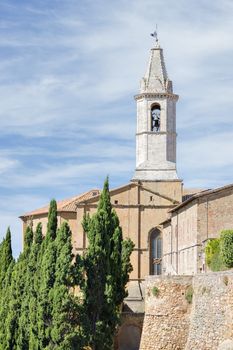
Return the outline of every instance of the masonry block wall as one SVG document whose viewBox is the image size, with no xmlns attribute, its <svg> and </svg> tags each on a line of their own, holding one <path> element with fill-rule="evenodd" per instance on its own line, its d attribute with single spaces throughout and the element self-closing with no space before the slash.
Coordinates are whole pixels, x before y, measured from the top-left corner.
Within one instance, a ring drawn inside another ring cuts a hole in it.
<svg viewBox="0 0 233 350">
<path fill-rule="evenodd" d="M 166 350 L 179 349 L 184 349 L 188 337 L 189 323 L 189 317 L 191 310 L 191 308 L 185 298 L 185 293 L 192 283 L 192 277 L 176 276 L 166 276 L 162 277 L 156 276 L 149 276 L 146 281 L 145 302 L 145 311 L 144 322 L 141 341 L 140 350 L 147 350 L 162 349 Z M 156 295 L 156 290 L 158 291 L 158 295 Z"/>
<path fill-rule="evenodd" d="M 198 213 L 198 230 L 200 235 L 200 239 L 203 241 L 210 238 L 214 238 L 218 237 L 221 231 L 225 229 L 233 229 L 233 188 L 227 187 L 225 190 L 207 195 L 207 196 L 199 198 Z"/>
<path fill-rule="evenodd" d="M 195 349 L 212 350 L 219 349 L 223 342 L 231 339 L 233 342 L 233 271 L 226 272 L 221 272 L 198 275 L 193 278 L 193 287 L 194 293 L 193 298 L 192 311 L 190 317 L 190 324 L 188 340 L 185 349 Z"/>
<path fill-rule="evenodd" d="M 187 350 L 193 349 L 204 350 L 215 350 L 222 349 L 223 344 L 228 343 L 233 343 L 233 270 L 220 272 L 191 276 L 165 276 L 161 277 L 153 276 L 149 276 L 146 281 L 145 308 L 145 315 L 141 341 L 140 350 L 168 350 L 172 349 Z M 193 291 L 193 297 L 191 305 L 186 299 L 186 294 L 188 289 Z M 155 286 L 158 290 L 158 294 L 155 293 Z"/>
<path fill-rule="evenodd" d="M 171 218 L 163 223 L 163 273 L 168 274 L 191 275 L 200 273 L 209 270 L 205 263 L 205 246 L 209 239 L 218 238 L 222 230 L 233 229 L 233 186 L 229 185 L 218 189 L 198 193 L 192 198 L 172 209 Z"/>
</svg>

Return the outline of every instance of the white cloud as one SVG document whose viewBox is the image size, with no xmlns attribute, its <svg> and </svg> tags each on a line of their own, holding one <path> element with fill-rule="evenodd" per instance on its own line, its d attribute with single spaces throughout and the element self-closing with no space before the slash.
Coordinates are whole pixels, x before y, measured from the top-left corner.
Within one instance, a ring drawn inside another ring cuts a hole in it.
<svg viewBox="0 0 233 350">
<path fill-rule="evenodd" d="M 19 161 L 17 160 L 4 157 L 0 157 L 0 175 L 15 168 L 19 165 Z"/>
<path fill-rule="evenodd" d="M 221 130 L 219 133 L 206 136 L 183 142 L 182 148 L 180 151 L 180 158 L 185 165 L 185 167 L 191 171 L 195 168 L 197 170 L 203 169 L 202 171 L 210 169 L 215 169 L 221 168 L 227 166 L 233 166 L 232 149 L 233 151 L 233 132 L 226 132 L 222 133 Z"/>
<path fill-rule="evenodd" d="M 177 117 L 179 135 L 178 140 L 180 174 L 188 185 L 196 184 L 205 187 L 214 187 L 231 180 L 231 175 L 226 176 L 225 169 L 232 169 L 232 121 L 233 43 L 232 39 L 233 25 L 233 2 L 228 0 L 215 2 L 208 0 L 194 1 L 144 0 L 109 2 L 105 0 L 83 3 L 71 0 L 67 2 L 31 2 L 30 5 L 1 3 L 0 8 L 2 15 L 0 39 L 1 52 L 0 59 L 1 139 L 1 157 L 0 161 L 1 187 L 4 194 L 12 203 L 18 195 L 14 211 L 2 208 L 1 220 L 14 222 L 14 215 L 41 205 L 47 197 L 76 193 L 93 186 L 100 185 L 105 175 L 110 174 L 114 185 L 119 185 L 121 181 L 127 182 L 133 173 L 135 152 L 134 137 L 136 118 L 136 105 L 132 97 L 138 92 L 139 82 L 145 70 L 152 42 L 149 35 L 154 29 L 156 22 L 159 26 L 159 38 L 164 50 L 168 73 L 174 83 L 175 91 L 180 94 Z"/>
<path fill-rule="evenodd" d="M 73 164 L 69 162 L 65 162 L 57 164 L 51 166 L 47 165 L 38 169 L 33 170 L 29 169 L 26 170 L 22 173 L 12 173 L 1 180 L 1 187 L 10 188 L 14 187 L 23 190 L 23 188 L 50 188 L 66 186 L 66 183 L 75 183 L 81 181 L 87 181 L 95 176 L 97 177 L 109 174 L 114 176 L 116 174 L 120 177 L 129 172 L 129 161 L 126 159 L 122 161 L 119 169 L 118 158 L 117 161 L 111 160 L 101 160 L 86 162 L 79 164 Z"/>
</svg>

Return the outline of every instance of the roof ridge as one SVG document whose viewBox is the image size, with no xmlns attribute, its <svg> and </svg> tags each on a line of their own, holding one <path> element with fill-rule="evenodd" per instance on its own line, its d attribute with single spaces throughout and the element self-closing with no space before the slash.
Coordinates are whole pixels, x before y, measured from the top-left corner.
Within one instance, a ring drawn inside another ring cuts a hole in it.
<svg viewBox="0 0 233 350">
<path fill-rule="evenodd" d="M 186 200 L 170 210 L 169 211 L 169 212 L 173 212 L 189 203 L 192 201 L 205 195 L 212 194 L 223 191 L 229 188 L 233 187 L 233 183 L 231 184 L 230 184 L 219 187 L 212 189 L 203 190 L 203 191 L 196 193 L 192 196 Z"/>
<path fill-rule="evenodd" d="M 84 193 L 77 196 L 72 197 L 69 203 L 63 204 L 65 205 L 61 208 L 66 209 L 64 208 L 71 204 L 75 202 L 79 199 L 81 200 L 87 195 L 92 192 L 97 191 L 98 191 L 98 195 L 100 192 L 100 190 L 98 189 L 91 189 L 91 190 L 84 192 Z M 68 202 L 68 199 L 67 200 Z"/>
<path fill-rule="evenodd" d="M 100 191 L 99 189 L 92 189 L 88 191 L 87 191 L 75 196 L 57 201 L 57 207 L 58 207 L 57 211 L 60 212 L 60 211 L 68 209 L 71 205 L 79 199 L 82 199 L 90 193 L 95 191 L 99 191 L 98 192 L 99 195 Z M 36 215 L 45 214 L 48 212 L 49 208 L 49 204 L 47 204 L 47 205 L 26 213 L 20 216 L 20 218 Z"/>
</svg>

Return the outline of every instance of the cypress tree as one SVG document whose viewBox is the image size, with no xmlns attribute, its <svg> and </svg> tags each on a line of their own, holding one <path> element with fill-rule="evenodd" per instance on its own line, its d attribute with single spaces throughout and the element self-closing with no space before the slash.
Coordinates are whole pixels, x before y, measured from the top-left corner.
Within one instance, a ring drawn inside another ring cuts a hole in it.
<svg viewBox="0 0 233 350">
<path fill-rule="evenodd" d="M 25 237 L 26 242 L 25 245 L 25 250 L 26 272 L 24 279 L 25 283 L 23 296 L 22 300 L 21 311 L 19 321 L 19 328 L 17 340 L 17 345 L 18 349 L 36 349 L 37 341 L 33 342 L 32 338 L 36 333 L 37 327 L 35 312 L 36 314 L 37 291 L 35 288 L 35 279 L 37 268 L 37 260 L 42 240 L 42 226 L 39 222 L 36 229 L 35 236 L 32 234 L 32 230 L 28 231 Z M 28 247 L 31 247 L 29 252 Z M 33 243 L 31 242 L 33 237 Z"/>
<path fill-rule="evenodd" d="M 49 242 L 44 254 L 41 265 L 40 270 L 40 282 L 38 302 L 38 320 L 37 318 L 38 326 L 38 330 L 39 348 L 44 350 L 49 343 L 51 327 L 52 325 L 52 308 L 50 295 L 50 291 L 53 287 L 55 279 L 56 250 L 55 242 L 51 241 L 53 242 Z"/>
<path fill-rule="evenodd" d="M 50 205 L 48 217 L 47 231 L 46 236 L 42 244 L 39 256 L 39 263 L 37 276 L 38 276 L 37 282 L 38 288 L 38 305 L 37 303 L 38 310 L 37 317 L 38 333 L 39 349 L 45 349 L 49 345 L 51 336 L 52 322 L 52 303 L 50 290 L 53 288 L 55 280 L 56 252 L 56 246 L 55 241 L 57 229 L 57 205 L 55 200 L 51 200 Z"/>
<path fill-rule="evenodd" d="M 11 283 L 11 278 L 14 265 L 14 260 L 12 255 L 11 238 L 11 233 L 9 228 L 8 228 L 5 239 L 3 241 L 0 246 L 0 277 L 1 281 L 0 286 L 0 349 L 3 350 L 7 349 L 6 338 L 7 335 L 5 322 L 8 314 L 8 310 L 10 299 L 10 292 L 9 294 Z"/>
<path fill-rule="evenodd" d="M 24 314 L 24 300 L 27 299 L 27 295 L 28 291 L 27 286 L 27 269 L 29 257 L 30 252 L 33 241 L 33 233 L 31 225 L 26 228 L 24 239 L 24 249 L 15 265 L 14 269 L 12 273 L 12 280 L 10 288 L 10 295 L 9 308 L 6 325 L 7 327 L 7 349 L 28 349 L 27 336 L 27 322 L 28 316 L 26 316 L 26 320 L 22 317 Z"/>
<path fill-rule="evenodd" d="M 3 266 L 4 265 L 3 263 L 4 257 L 3 259 L 4 252 L 3 254 L 5 243 L 5 238 L 4 238 L 0 245 L 0 298 L 2 294 L 3 285 L 3 281 L 6 273 L 6 271 Z"/>
<path fill-rule="evenodd" d="M 46 239 L 50 240 L 54 240 L 56 238 L 57 226 L 57 204 L 55 199 L 52 199 L 50 202 L 50 206 L 48 215 L 48 219 L 47 230 Z"/>
<path fill-rule="evenodd" d="M 42 225 L 38 224 L 34 237 L 31 225 L 26 229 L 24 240 L 24 251 L 20 255 L 16 265 L 12 257 L 10 229 L 8 231 L 6 237 L 0 246 L 0 294 L 2 290 L 0 305 L 0 350 L 42 350 L 46 349 L 69 350 L 82 349 L 84 345 L 89 345 L 96 350 L 108 350 L 112 348 L 114 332 L 119 320 L 120 306 L 126 294 L 125 288 L 131 270 L 130 257 L 133 247 L 132 240 L 123 241 L 119 220 L 111 205 L 107 178 L 99 203 L 97 212 L 92 218 L 84 217 L 83 226 L 88 236 L 89 244 L 86 255 L 82 259 L 78 254 L 75 261 L 72 253 L 71 232 L 67 223 L 63 224 L 57 233 L 57 207 L 55 199 L 51 201 L 48 218 L 47 233 L 45 239 L 42 238 Z M 73 292 L 78 285 L 78 296 L 82 295 L 82 302 Z"/>
<path fill-rule="evenodd" d="M 1 296 L 1 292 L 3 288 L 3 281 L 2 281 L 4 278 L 5 272 L 3 268 L 3 262 L 2 264 L 3 256 L 3 250 L 5 242 L 5 237 L 2 242 L 0 244 L 0 298 Z"/>
<path fill-rule="evenodd" d="M 133 244 L 131 240 L 123 241 L 122 236 L 122 232 L 117 215 L 112 209 L 110 198 L 108 179 L 106 179 L 98 206 L 97 213 L 91 217 L 85 217 L 83 223 L 83 228 L 87 234 L 89 243 L 85 259 L 85 264 L 86 282 L 84 290 L 84 304 L 89 321 L 90 327 L 90 344 L 93 350 L 107 350 L 112 349 L 114 332 L 119 321 L 120 310 L 120 306 L 126 294 L 125 289 L 132 267 L 130 263 L 130 255 L 133 248 Z"/>
<path fill-rule="evenodd" d="M 6 321 L 8 316 L 9 308 L 11 297 L 10 290 L 11 292 L 12 274 L 12 273 L 14 269 L 15 263 L 13 259 L 7 271 L 6 276 L 3 282 L 2 295 L 1 294 L 0 305 L 0 350 L 13 349 L 8 347 L 8 343 L 7 334 L 8 330 L 6 326 Z"/>
<path fill-rule="evenodd" d="M 39 259 L 39 255 L 43 239 L 42 232 L 42 224 L 38 223 L 34 237 L 34 241 L 31 252 L 29 260 L 29 267 L 28 265 L 29 273 L 29 287 L 30 289 L 28 305 L 29 309 L 29 350 L 39 350 L 38 337 L 37 316 L 38 298 L 39 280 L 38 282 Z"/>
<path fill-rule="evenodd" d="M 55 272 L 55 280 L 53 289 L 51 290 L 51 294 L 53 306 L 52 315 L 53 319 L 52 321 L 51 340 L 49 348 L 53 348 L 59 350 L 65 349 L 70 350 L 72 349 L 77 350 L 81 349 L 80 324 L 80 310 L 79 301 L 70 290 L 77 282 L 73 273 L 73 259 L 71 237 L 72 234 L 67 223 L 65 222 L 58 231 L 55 243 L 56 243 L 56 255 L 57 253 Z"/>
<path fill-rule="evenodd" d="M 0 251 L 0 291 L 2 288 L 3 282 L 7 272 L 7 270 L 11 263 L 13 259 L 12 252 L 11 239 L 11 235 L 10 228 L 8 228 L 7 231 L 6 236 L 2 243 L 1 242 Z"/>
</svg>

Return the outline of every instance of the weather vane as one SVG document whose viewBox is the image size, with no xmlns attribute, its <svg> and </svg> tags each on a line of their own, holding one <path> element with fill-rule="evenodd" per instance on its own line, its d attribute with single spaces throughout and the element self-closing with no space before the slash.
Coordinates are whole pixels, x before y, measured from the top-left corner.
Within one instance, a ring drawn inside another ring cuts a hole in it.
<svg viewBox="0 0 233 350">
<path fill-rule="evenodd" d="M 156 29 L 153 34 L 152 32 L 150 35 L 155 38 L 156 42 L 157 45 L 158 43 L 158 32 L 157 23 L 156 25 Z"/>
</svg>

